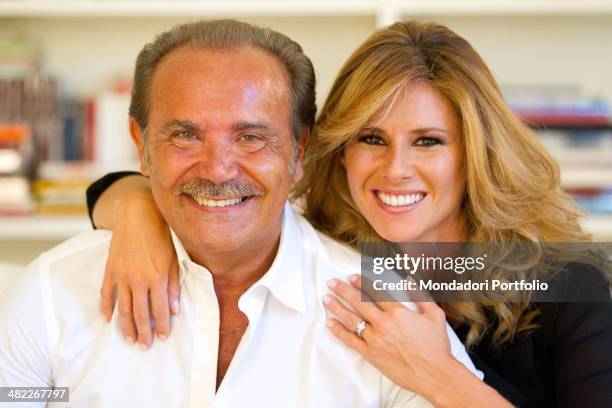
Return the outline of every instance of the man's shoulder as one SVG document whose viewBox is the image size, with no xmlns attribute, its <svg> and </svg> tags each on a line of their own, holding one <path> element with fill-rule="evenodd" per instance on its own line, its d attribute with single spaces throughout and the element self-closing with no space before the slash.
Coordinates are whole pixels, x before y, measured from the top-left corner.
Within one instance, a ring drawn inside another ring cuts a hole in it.
<svg viewBox="0 0 612 408">
<path fill-rule="evenodd" d="M 20 316 L 22 308 L 30 308 L 32 312 L 40 313 L 48 316 L 59 310 L 56 306 L 67 301 L 73 307 L 84 299 L 96 299 L 89 294 L 97 294 L 103 276 L 111 235 L 109 231 L 90 231 L 78 235 L 43 253 L 30 263 L 20 275 L 3 293 L 0 303 L 0 312 L 8 313 L 8 317 Z M 32 317 L 32 322 L 39 321 L 40 316 L 36 318 Z"/>
<path fill-rule="evenodd" d="M 94 253 L 98 254 L 107 252 L 112 235 L 112 231 L 102 230 L 92 230 L 77 235 L 63 242 L 41 254 L 39 261 L 44 264 L 49 264 L 79 256 L 86 256 L 90 253 Z"/>
<path fill-rule="evenodd" d="M 71 238 L 43 253 L 30 264 L 27 269 L 33 273 L 38 274 L 42 273 L 52 282 L 69 282 L 76 288 L 78 284 L 86 284 L 87 282 L 98 281 L 103 275 L 112 233 L 109 231 L 97 230 L 82 233 Z"/>
<path fill-rule="evenodd" d="M 317 230 L 301 215 L 296 215 L 301 228 L 304 241 L 303 244 L 304 249 L 312 255 L 319 263 L 323 263 L 327 268 L 331 269 L 334 275 L 344 276 L 355 273 L 360 273 L 361 255 L 357 250 L 344 243 L 339 242 L 326 234 Z"/>
</svg>

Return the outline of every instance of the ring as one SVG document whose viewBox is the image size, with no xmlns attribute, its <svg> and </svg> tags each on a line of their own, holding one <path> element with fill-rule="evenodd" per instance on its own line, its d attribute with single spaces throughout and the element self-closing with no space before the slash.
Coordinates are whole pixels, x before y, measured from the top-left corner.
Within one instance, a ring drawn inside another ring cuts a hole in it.
<svg viewBox="0 0 612 408">
<path fill-rule="evenodd" d="M 354 331 L 354 332 L 358 337 L 363 339 L 362 334 L 364 330 L 365 330 L 367 326 L 367 322 L 364 320 L 360 320 L 356 325 Z"/>
</svg>

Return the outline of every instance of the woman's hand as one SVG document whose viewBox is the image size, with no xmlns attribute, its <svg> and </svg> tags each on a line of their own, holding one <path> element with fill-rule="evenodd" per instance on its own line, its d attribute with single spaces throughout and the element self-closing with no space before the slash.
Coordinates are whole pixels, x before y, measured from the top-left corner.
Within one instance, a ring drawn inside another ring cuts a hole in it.
<svg viewBox="0 0 612 408">
<path fill-rule="evenodd" d="M 335 296 L 327 295 L 323 298 L 324 306 L 338 318 L 329 318 L 327 323 L 332 333 L 348 346 L 352 348 L 397 385 L 421 395 L 437 406 L 480 406 L 479 404 L 495 404 L 495 406 L 512 406 L 494 390 L 482 382 L 457 360 L 452 354 L 447 332 L 445 313 L 435 302 L 423 302 L 417 303 L 421 313 L 410 310 L 399 302 L 361 302 L 361 278 L 356 274 L 349 278 L 352 286 L 339 280 L 331 280 L 328 284 L 333 293 L 345 301 L 353 310 L 346 307 Z M 363 319 L 368 322 L 361 338 L 355 334 L 356 325 Z"/>
<path fill-rule="evenodd" d="M 115 299 L 118 299 L 118 308 L 122 332 L 126 337 L 126 341 L 131 344 L 137 341 L 143 351 L 152 345 L 152 324 L 150 310 L 155 321 L 155 332 L 159 340 L 165 340 L 170 332 L 170 312 L 178 315 L 180 294 L 178 265 L 168 226 L 157 208 L 149 190 L 144 191 L 115 185 L 124 181 L 119 179 L 105 192 L 96 206 L 96 210 L 113 219 L 112 225 L 113 231 L 101 293 L 101 310 L 107 321 L 111 320 Z"/>
</svg>

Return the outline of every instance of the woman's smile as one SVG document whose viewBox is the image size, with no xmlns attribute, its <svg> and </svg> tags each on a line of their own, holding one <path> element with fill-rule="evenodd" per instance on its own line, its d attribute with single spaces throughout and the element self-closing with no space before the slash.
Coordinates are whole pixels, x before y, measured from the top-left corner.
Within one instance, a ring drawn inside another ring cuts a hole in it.
<svg viewBox="0 0 612 408">
<path fill-rule="evenodd" d="M 396 191 L 384 189 L 374 189 L 373 192 L 374 197 L 385 211 L 393 212 L 393 213 L 413 210 L 418 207 L 419 203 L 426 198 L 427 193 L 422 191 Z"/>
</svg>

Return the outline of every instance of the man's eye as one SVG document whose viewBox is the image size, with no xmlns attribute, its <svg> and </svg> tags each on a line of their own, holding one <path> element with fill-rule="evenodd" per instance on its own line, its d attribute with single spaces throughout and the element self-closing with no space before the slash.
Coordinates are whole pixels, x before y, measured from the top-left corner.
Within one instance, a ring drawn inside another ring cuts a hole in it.
<svg viewBox="0 0 612 408">
<path fill-rule="evenodd" d="M 241 136 L 240 140 L 246 142 L 255 142 L 263 140 L 259 136 L 252 134 L 246 134 Z"/>
<path fill-rule="evenodd" d="M 419 146 L 431 146 L 441 144 L 441 140 L 435 137 L 420 137 L 414 144 L 414 145 Z"/>
<path fill-rule="evenodd" d="M 195 134 L 191 131 L 185 130 L 187 131 L 181 131 L 176 134 L 176 135 L 182 139 L 186 139 L 187 140 L 195 138 Z"/>
<path fill-rule="evenodd" d="M 386 144 L 384 140 L 379 136 L 375 135 L 364 135 L 359 137 L 358 141 L 364 143 L 371 145 L 384 145 Z"/>
</svg>

